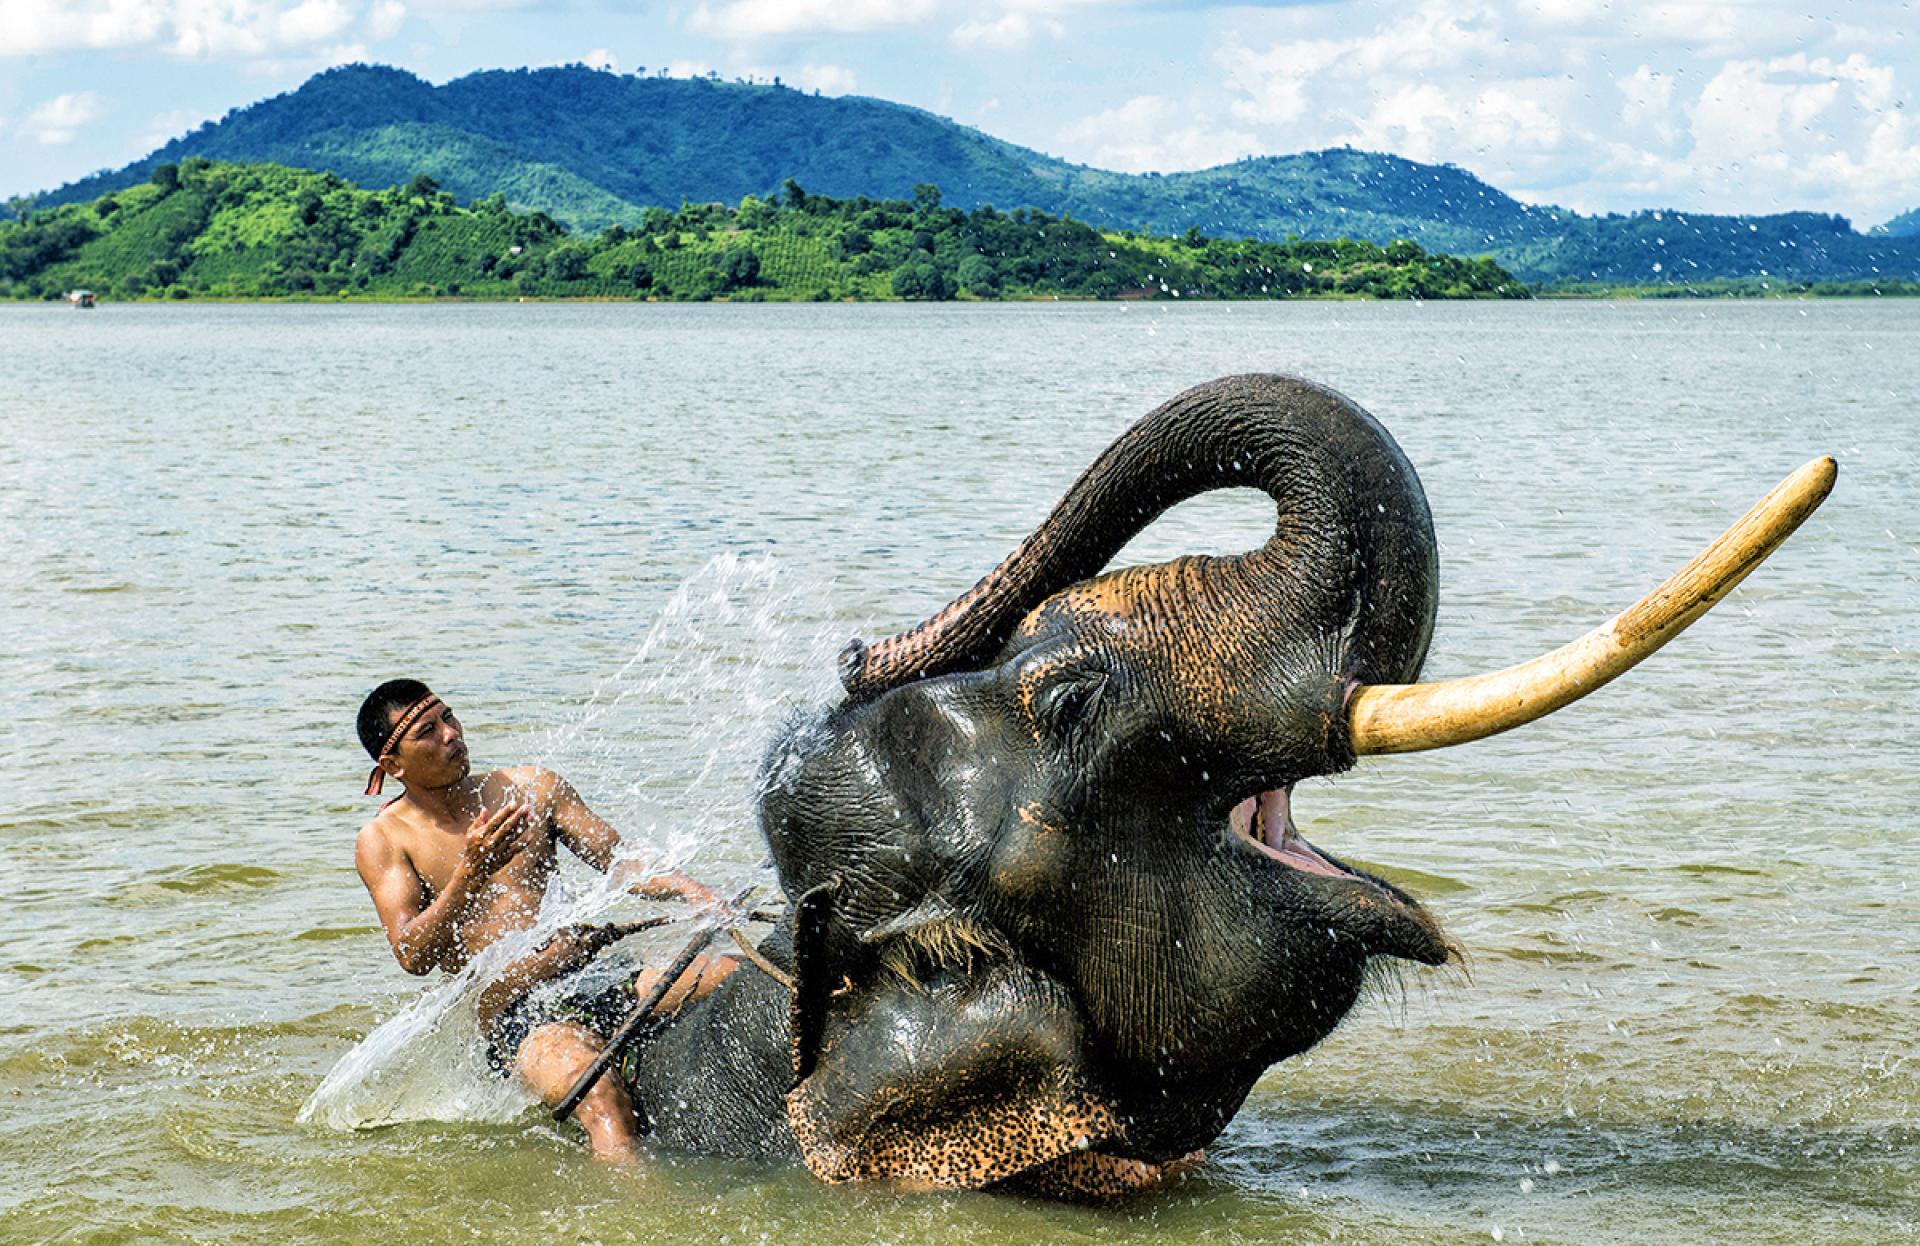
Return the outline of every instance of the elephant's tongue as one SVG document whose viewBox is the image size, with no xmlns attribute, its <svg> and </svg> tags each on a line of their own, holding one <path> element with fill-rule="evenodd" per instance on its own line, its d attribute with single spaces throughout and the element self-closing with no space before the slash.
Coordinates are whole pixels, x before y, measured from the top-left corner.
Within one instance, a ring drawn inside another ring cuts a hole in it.
<svg viewBox="0 0 1920 1246">
<path fill-rule="evenodd" d="M 1246 836 L 1268 855 L 1294 868 L 1312 873 L 1340 877 L 1352 877 L 1350 873 L 1329 861 L 1298 835 L 1290 815 L 1290 788 L 1271 789 L 1241 802 L 1231 812 L 1230 823 L 1236 833 Z"/>
</svg>

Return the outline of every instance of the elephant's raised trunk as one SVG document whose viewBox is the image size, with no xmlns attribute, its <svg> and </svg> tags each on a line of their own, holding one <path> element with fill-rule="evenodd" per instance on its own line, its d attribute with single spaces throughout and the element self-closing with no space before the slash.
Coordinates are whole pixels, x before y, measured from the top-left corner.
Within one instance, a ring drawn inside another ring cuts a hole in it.
<svg viewBox="0 0 1920 1246">
<path fill-rule="evenodd" d="M 1295 618 L 1304 612 L 1354 650 L 1348 677 L 1365 682 L 1410 679 L 1423 659 L 1434 615 L 1436 564 L 1430 514 L 1414 471 L 1390 436 L 1363 410 L 1336 392 L 1296 378 L 1250 374 L 1218 380 L 1182 393 L 1138 422 L 1088 468 L 1040 527 L 978 584 L 920 625 L 867 648 L 856 639 L 841 656 L 841 679 L 851 699 L 863 699 L 910 681 L 981 666 L 999 651 L 1028 612 L 1057 591 L 1099 573 L 1121 548 L 1165 510 L 1202 492 L 1239 485 L 1263 489 L 1278 506 L 1275 535 L 1245 560 L 1292 600 Z"/>
</svg>

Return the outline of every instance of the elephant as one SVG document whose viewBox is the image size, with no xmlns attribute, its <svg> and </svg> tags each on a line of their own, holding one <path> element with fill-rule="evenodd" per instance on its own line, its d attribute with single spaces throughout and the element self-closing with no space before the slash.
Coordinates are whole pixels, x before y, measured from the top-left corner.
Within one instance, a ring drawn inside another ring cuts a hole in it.
<svg viewBox="0 0 1920 1246">
<path fill-rule="evenodd" d="M 1373 975 L 1395 962 L 1440 966 L 1461 953 L 1416 897 L 1306 841 L 1292 821 L 1289 794 L 1301 780 L 1348 770 L 1359 756 L 1461 744 L 1545 714 L 1625 671 L 1710 608 L 1811 513 L 1835 483 L 1833 459 L 1810 462 L 1659 590 L 1577 642 L 1507 670 L 1438 684 L 1417 683 L 1436 621 L 1438 569 L 1433 520 L 1416 471 L 1381 424 L 1347 397 L 1298 377 L 1243 374 L 1191 388 L 1144 417 L 1097 458 L 1040 526 L 988 575 L 920 625 L 841 655 L 842 700 L 791 720 L 766 753 L 757 815 L 788 906 L 757 952 L 766 972 L 743 971 L 641 1040 L 626 1071 L 656 1145 L 706 1154 L 802 1162 L 826 1182 L 873 1180 L 1097 1199 L 1149 1188 L 1198 1161 L 1270 1066 L 1313 1047 L 1347 1016 Z M 1105 570 L 1128 540 L 1169 507 L 1206 490 L 1247 486 L 1266 491 L 1277 507 L 1273 537 L 1247 553 Z"/>
</svg>

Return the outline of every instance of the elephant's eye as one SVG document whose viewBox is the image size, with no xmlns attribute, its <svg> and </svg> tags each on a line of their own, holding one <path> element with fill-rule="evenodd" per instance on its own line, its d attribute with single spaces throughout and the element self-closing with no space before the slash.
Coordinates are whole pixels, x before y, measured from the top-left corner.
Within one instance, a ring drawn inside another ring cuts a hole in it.
<svg viewBox="0 0 1920 1246">
<path fill-rule="evenodd" d="M 1037 690 L 1032 700 L 1032 711 L 1037 724 L 1047 733 L 1057 736 L 1070 732 L 1095 712 L 1107 683 L 1107 674 L 1102 671 L 1078 671 L 1059 675 Z"/>
</svg>

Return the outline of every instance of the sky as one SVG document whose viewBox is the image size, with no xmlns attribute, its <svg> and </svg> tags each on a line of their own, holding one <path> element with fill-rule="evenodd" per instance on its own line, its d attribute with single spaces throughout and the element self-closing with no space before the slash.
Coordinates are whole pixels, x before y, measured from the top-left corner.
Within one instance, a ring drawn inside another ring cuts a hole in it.
<svg viewBox="0 0 1920 1246">
<path fill-rule="evenodd" d="M 1467 169 L 1520 199 L 1596 212 L 1658 208 L 1726 212 L 1839 212 L 1863 229 L 1920 204 L 1920 0 L 1678 0 L 1644 5 L 1606 0 L 1372 0 L 1229 4 L 1190 0 L 125 0 L 0 0 L 0 196 L 28 193 L 137 158 L 202 121 L 288 89 L 327 66 L 361 60 L 399 66 L 437 83 L 480 69 L 582 62 L 625 73 L 719 74 L 910 103 L 1045 153 L 1113 170 L 1167 172 L 1344 144 Z"/>
</svg>

